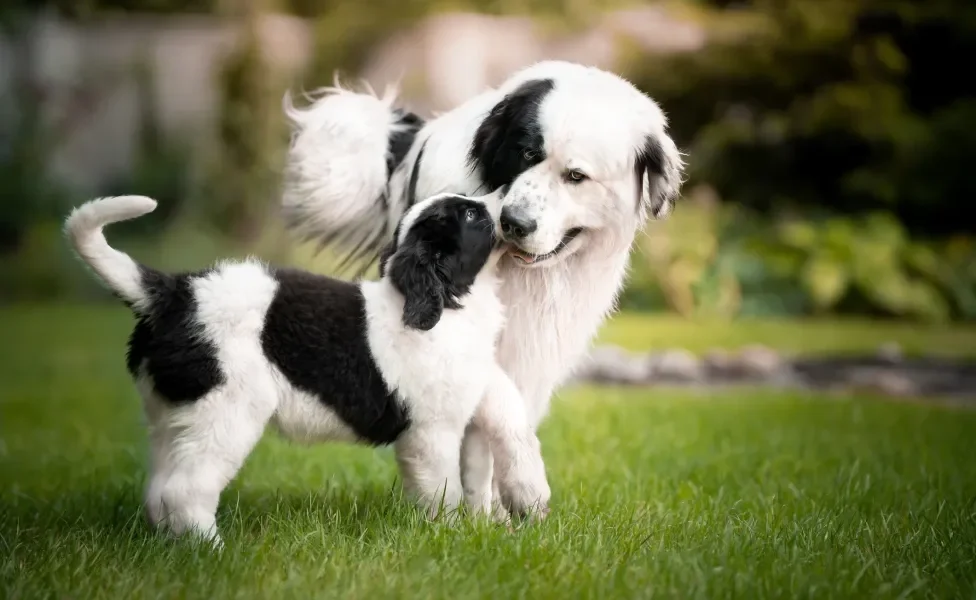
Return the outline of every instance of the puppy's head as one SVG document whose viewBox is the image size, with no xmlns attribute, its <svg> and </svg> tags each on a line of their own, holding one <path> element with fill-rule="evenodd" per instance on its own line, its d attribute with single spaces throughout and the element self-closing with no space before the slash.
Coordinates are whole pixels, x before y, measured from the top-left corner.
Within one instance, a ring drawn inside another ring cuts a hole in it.
<svg viewBox="0 0 976 600">
<path fill-rule="evenodd" d="M 388 279 L 404 297 L 403 323 L 406 327 L 428 331 L 438 323 L 444 308 L 455 309 L 462 307 L 458 300 L 467 294 L 477 275 L 486 264 L 495 244 L 494 220 L 485 202 L 480 199 L 450 194 L 442 194 L 419 202 L 408 210 L 399 222 L 392 242 L 385 248 L 380 257 L 380 276 Z"/>
<path fill-rule="evenodd" d="M 678 150 L 666 131 L 666 118 L 658 105 L 628 82 L 608 72 L 575 64 L 552 61 L 531 66 L 509 79 L 501 89 L 503 96 L 482 121 L 475 135 L 468 159 L 490 189 L 504 189 L 500 215 L 500 235 L 514 247 L 512 254 L 524 267 L 551 265 L 595 243 L 612 245 L 614 252 L 629 245 L 646 217 L 661 219 L 669 215 L 681 184 L 683 164 Z"/>
</svg>

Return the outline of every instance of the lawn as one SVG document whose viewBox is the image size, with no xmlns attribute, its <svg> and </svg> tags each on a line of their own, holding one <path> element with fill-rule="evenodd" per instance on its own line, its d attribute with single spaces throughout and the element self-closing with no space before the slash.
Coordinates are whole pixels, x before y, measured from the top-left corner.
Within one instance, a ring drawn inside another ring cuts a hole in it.
<svg viewBox="0 0 976 600">
<path fill-rule="evenodd" d="M 808 320 L 771 319 L 763 320 L 714 320 L 692 321 L 666 316 L 651 316 L 639 314 L 622 314 L 610 321 L 602 330 L 600 342 L 615 344 L 631 350 L 683 348 L 699 354 L 714 348 L 734 349 L 753 344 L 763 344 L 788 352 L 837 355 L 875 353 L 882 344 L 897 343 L 907 355 L 926 354 L 940 356 L 976 358 L 976 327 L 951 324 L 924 327 L 908 322 L 891 322 L 881 323 L 855 319 Z"/>
<path fill-rule="evenodd" d="M 137 400 L 124 371 L 122 353 L 129 320 L 122 308 L 43 307 L 0 310 L 0 471 L 0 598 L 114 598 L 179 597 L 505 598 L 726 597 L 974 598 L 976 586 L 976 413 L 915 403 L 891 403 L 878 399 L 751 390 L 717 393 L 586 388 L 562 392 L 541 432 L 554 498 L 549 520 L 514 532 L 480 523 L 425 522 L 400 498 L 391 452 L 336 445 L 301 448 L 267 435 L 224 497 L 218 518 L 227 546 L 219 556 L 156 536 L 143 524 L 140 506 L 146 448 Z M 697 350 L 756 341 L 798 349 L 855 351 L 896 339 L 909 348 L 965 353 L 972 331 L 930 331 L 856 322 L 798 324 L 792 336 L 790 324 L 699 325 L 666 319 L 625 316 L 604 331 L 604 338 L 636 347 L 687 346 Z M 844 343 L 842 331 L 857 332 Z"/>
</svg>

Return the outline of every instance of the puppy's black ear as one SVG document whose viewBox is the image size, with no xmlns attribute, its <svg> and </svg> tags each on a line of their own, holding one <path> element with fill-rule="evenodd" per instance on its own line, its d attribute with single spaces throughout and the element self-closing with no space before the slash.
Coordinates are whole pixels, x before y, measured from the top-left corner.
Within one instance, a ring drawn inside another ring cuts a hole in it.
<svg viewBox="0 0 976 600">
<path fill-rule="evenodd" d="M 396 251 L 396 240 L 391 242 L 384 247 L 379 256 L 379 263 L 378 267 L 379 271 L 379 277 L 381 278 L 385 276 L 388 263 L 390 259 Z"/>
<path fill-rule="evenodd" d="M 649 136 L 646 140 L 644 146 L 638 150 L 635 169 L 640 197 L 638 206 L 640 210 L 646 211 L 652 219 L 665 219 L 670 213 L 679 194 L 682 183 L 684 165 L 680 153 L 672 139 L 665 134 L 659 136 Z"/>
<path fill-rule="evenodd" d="M 432 257 L 427 256 L 420 248 L 405 247 L 393 257 L 390 269 L 390 279 L 394 286 L 403 294 L 405 301 L 402 320 L 405 326 L 424 331 L 432 329 L 440 319 L 444 308 L 444 287 L 438 276 L 436 265 Z"/>
</svg>

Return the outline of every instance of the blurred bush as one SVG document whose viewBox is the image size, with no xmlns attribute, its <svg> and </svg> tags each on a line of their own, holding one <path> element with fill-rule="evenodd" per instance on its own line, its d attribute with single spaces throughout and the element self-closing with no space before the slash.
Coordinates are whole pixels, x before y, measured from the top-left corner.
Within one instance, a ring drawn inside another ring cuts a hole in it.
<svg viewBox="0 0 976 600">
<path fill-rule="evenodd" d="M 262 55 L 257 30 L 261 8 L 259 2 L 253 1 L 247 14 L 245 34 L 241 44 L 228 56 L 220 77 L 221 98 L 216 145 L 201 194 L 204 199 L 202 217 L 223 233 L 245 244 L 258 239 L 277 206 L 280 168 L 288 135 L 281 109 L 281 99 L 284 88 Z"/>
<path fill-rule="evenodd" d="M 706 25 L 721 35 L 702 52 L 670 58 L 640 59 L 629 69 L 632 79 L 662 103 L 670 117 L 674 131 L 691 158 L 691 180 L 712 183 L 724 200 L 765 211 L 796 207 L 814 211 L 853 214 L 881 210 L 894 214 L 914 234 L 926 236 L 976 231 L 967 206 L 976 194 L 976 181 L 969 163 L 976 150 L 976 79 L 963 73 L 969 57 L 976 56 L 976 4 L 970 0 L 930 0 L 924 3 L 899 0 L 758 0 L 734 2 L 711 0 L 698 3 L 713 8 L 701 16 Z M 724 19 L 742 25 L 736 30 L 714 24 Z"/>
<path fill-rule="evenodd" d="M 700 187 L 687 193 L 684 205 L 666 222 L 652 223 L 635 248 L 630 281 L 621 298 L 621 307 L 640 310 L 667 309 L 683 315 L 740 316 L 790 316 L 843 312 L 938 322 L 954 319 L 976 319 L 976 239 L 960 235 L 932 243 L 911 238 L 903 225 L 890 215 L 879 211 L 860 216 L 839 216 L 817 219 L 790 217 L 775 219 L 754 210 L 716 201 L 712 192 Z"/>
<path fill-rule="evenodd" d="M 976 80 L 948 70 L 953 61 L 976 55 L 976 4 L 965 0 L 933 0 L 923 3 L 894 0 L 778 0 L 727 1 L 702 0 L 704 11 L 693 13 L 713 34 L 709 47 L 695 54 L 632 61 L 629 78 L 659 101 L 667 111 L 673 132 L 690 159 L 689 187 L 706 182 L 724 202 L 700 200 L 693 191 L 668 223 L 655 225 L 635 251 L 634 278 L 621 300 L 626 307 L 665 307 L 683 313 L 790 315 L 842 312 L 881 315 L 931 321 L 976 318 L 976 223 L 967 206 L 976 193 L 976 176 L 968 162 L 976 151 Z"/>
</svg>

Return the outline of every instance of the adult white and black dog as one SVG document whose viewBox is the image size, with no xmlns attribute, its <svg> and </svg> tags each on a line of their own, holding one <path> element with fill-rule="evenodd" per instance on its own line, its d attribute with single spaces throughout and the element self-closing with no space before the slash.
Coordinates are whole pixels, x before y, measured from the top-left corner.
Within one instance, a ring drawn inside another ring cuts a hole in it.
<svg viewBox="0 0 976 600">
<path fill-rule="evenodd" d="M 150 427 L 151 471 L 145 498 L 149 520 L 177 535 L 189 530 L 219 541 L 214 520 L 219 497 L 271 421 L 288 437 L 307 442 L 333 440 L 394 445 L 405 488 L 435 515 L 442 505 L 452 509 L 464 500 L 458 465 L 465 428 L 472 419 L 489 432 L 496 460 L 505 465 L 502 485 L 513 510 L 527 511 L 548 500 L 549 491 L 538 443 L 514 384 L 495 362 L 497 335 L 504 321 L 504 309 L 498 297 L 497 261 L 503 252 L 494 235 L 494 218 L 484 200 L 442 194 L 410 208 L 383 254 L 380 280 L 354 284 L 296 270 L 272 268 L 256 260 L 225 262 L 197 273 L 167 274 L 140 264 L 109 246 L 101 230 L 105 225 L 151 213 L 157 203 L 143 196 L 106 197 L 78 207 L 66 221 L 66 232 L 78 254 L 138 318 L 129 341 L 127 367 L 142 395 Z"/>
<path fill-rule="evenodd" d="M 395 107 L 392 90 L 381 98 L 334 87 L 305 108 L 296 108 L 287 97 L 284 109 L 294 125 L 282 208 L 294 231 L 345 250 L 353 257 L 373 256 L 392 234 L 399 216 L 419 198 L 442 192 L 477 194 L 500 190 L 500 221 L 504 237 L 514 248 L 500 263 L 501 295 L 508 317 L 499 342 L 499 362 L 521 391 L 534 427 L 545 417 L 551 394 L 579 362 L 604 319 L 613 309 L 626 272 L 631 244 L 648 217 L 662 219 L 670 213 L 682 182 L 683 159 L 667 131 L 665 115 L 656 103 L 625 80 L 607 71 L 566 62 L 546 61 L 517 72 L 496 89 L 489 90 L 429 122 Z M 493 495 L 491 454 L 477 423 L 465 435 L 462 464 L 465 492 L 471 505 L 489 507 Z"/>
</svg>

